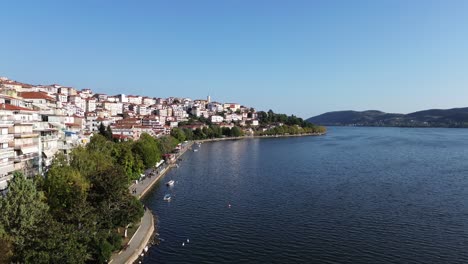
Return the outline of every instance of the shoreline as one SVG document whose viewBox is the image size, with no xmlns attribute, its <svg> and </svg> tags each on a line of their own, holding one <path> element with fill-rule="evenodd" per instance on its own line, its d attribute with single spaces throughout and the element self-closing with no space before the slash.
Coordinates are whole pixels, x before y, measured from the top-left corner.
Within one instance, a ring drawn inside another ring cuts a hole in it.
<svg viewBox="0 0 468 264">
<path fill-rule="evenodd" d="M 214 138 L 199 140 L 191 140 L 194 142 L 214 142 L 218 141 L 235 140 L 252 139 L 273 138 L 297 137 L 318 136 L 322 136 L 327 134 L 326 132 L 324 133 L 315 133 L 301 134 L 281 135 L 267 135 L 259 136 L 261 135 L 251 136 L 231 137 L 218 138 Z"/>
<path fill-rule="evenodd" d="M 111 260 L 107 263 L 135 263 L 142 256 L 143 252 L 147 250 L 149 245 L 153 243 L 150 241 L 154 238 L 156 217 L 151 210 L 147 209 L 145 205 L 145 212 L 141 220 L 140 225 L 137 230 L 130 239 L 128 245 L 129 248 L 123 249 L 118 252 L 113 252 Z M 167 164 L 165 168 L 159 173 L 157 177 L 149 178 L 133 184 L 129 187 L 129 191 L 137 188 L 137 193 L 132 193 L 137 199 L 141 200 L 154 186 L 162 178 L 174 167 L 174 164 Z M 182 156 L 194 143 L 194 141 L 190 141 L 181 152 L 176 155 L 176 160 Z M 139 241 L 133 241 L 137 236 L 141 237 Z M 151 168 L 145 171 L 145 175 L 148 175 Z M 130 242 L 136 242 L 133 244 Z M 140 185 L 144 184 L 144 186 Z"/>
</svg>

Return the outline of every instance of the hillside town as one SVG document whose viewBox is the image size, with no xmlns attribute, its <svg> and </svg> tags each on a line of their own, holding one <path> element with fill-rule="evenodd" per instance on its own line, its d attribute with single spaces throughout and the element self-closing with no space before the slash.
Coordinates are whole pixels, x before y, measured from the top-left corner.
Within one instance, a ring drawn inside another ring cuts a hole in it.
<svg viewBox="0 0 468 264">
<path fill-rule="evenodd" d="M 243 127 L 245 133 L 253 132 L 251 128 L 259 125 L 255 109 L 243 106 L 237 103 L 224 103 L 212 101 L 209 95 L 206 99 L 177 98 L 173 97 L 165 98 L 121 94 L 111 95 L 100 93 L 96 93 L 90 89 L 77 89 L 57 84 L 45 85 L 34 85 L 20 82 L 4 77 L 0 77 L 0 122 L 1 130 L 0 143 L 2 147 L 0 154 L 0 190 L 6 189 L 14 171 L 20 171 L 29 176 L 45 173 L 51 164 L 55 154 L 61 152 L 66 155 L 75 147 L 85 145 L 98 130 L 101 125 L 111 128 L 113 138 L 118 141 L 137 140 L 144 132 L 156 137 L 161 137 L 170 134 L 171 129 L 178 127 L 194 130 L 206 126 L 203 122 L 187 122 L 191 118 L 202 118 L 221 127 L 231 127 L 238 126 Z"/>
</svg>

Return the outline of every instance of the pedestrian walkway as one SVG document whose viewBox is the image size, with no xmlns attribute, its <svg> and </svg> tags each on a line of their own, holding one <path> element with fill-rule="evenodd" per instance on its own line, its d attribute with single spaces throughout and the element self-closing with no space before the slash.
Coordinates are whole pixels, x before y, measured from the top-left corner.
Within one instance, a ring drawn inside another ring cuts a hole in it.
<svg viewBox="0 0 468 264">
<path fill-rule="evenodd" d="M 145 178 L 137 183 L 132 184 L 129 189 L 130 189 L 131 194 L 140 199 L 148 190 L 150 190 L 153 185 L 171 168 L 171 165 L 166 164 L 157 169 L 154 169 L 159 172 L 153 176 L 150 176 L 153 174 L 150 174 L 155 170 L 150 169 L 145 172 Z"/>
<path fill-rule="evenodd" d="M 122 250 L 118 253 L 113 254 L 109 263 L 118 264 L 129 263 L 133 263 L 139 258 L 140 254 L 148 244 L 154 231 L 154 217 L 150 210 L 146 210 L 143 217 L 142 217 L 140 225 L 135 233 L 128 243 L 126 249 Z M 133 184 L 128 188 L 131 194 L 139 199 L 145 195 L 158 180 L 174 166 L 173 164 L 162 164 L 158 169 L 151 168 L 145 171 L 145 176 L 143 180 Z M 188 143 L 183 150 L 176 157 L 177 159 L 184 154 L 187 149 L 192 145 Z M 158 173 L 152 174 L 157 171 Z"/>
<path fill-rule="evenodd" d="M 138 259 L 140 252 L 142 252 L 152 235 L 154 231 L 154 219 L 152 214 L 150 210 L 146 210 L 142 219 L 139 227 L 128 244 L 128 247 L 117 253 L 113 254 L 110 262 L 108 263 L 117 264 L 132 263 Z"/>
</svg>

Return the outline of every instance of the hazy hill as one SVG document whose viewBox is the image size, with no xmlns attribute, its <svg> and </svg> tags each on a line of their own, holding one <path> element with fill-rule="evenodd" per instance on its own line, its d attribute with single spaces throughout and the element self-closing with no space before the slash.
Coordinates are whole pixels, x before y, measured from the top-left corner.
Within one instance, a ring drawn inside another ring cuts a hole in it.
<svg viewBox="0 0 468 264">
<path fill-rule="evenodd" d="M 454 108 L 445 110 L 439 109 L 435 109 L 420 111 L 408 114 L 401 114 L 387 113 L 375 110 L 361 111 L 341 111 L 329 112 L 307 119 L 307 121 L 320 125 L 337 126 L 388 126 L 411 127 L 468 127 L 468 108 Z"/>
</svg>

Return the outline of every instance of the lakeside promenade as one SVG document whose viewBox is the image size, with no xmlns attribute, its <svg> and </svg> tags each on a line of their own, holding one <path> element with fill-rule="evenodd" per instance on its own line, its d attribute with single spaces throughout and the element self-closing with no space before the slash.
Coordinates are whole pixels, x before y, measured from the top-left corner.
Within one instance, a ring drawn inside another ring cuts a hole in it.
<svg viewBox="0 0 468 264">
<path fill-rule="evenodd" d="M 107 263 L 118 264 L 133 263 L 137 261 L 147 245 L 148 245 L 155 230 L 155 217 L 150 210 L 146 209 L 144 215 L 137 230 L 127 244 L 126 248 L 112 255 L 111 260 Z M 168 164 L 164 163 L 158 170 L 157 176 L 150 176 L 154 171 L 153 167 L 145 171 L 145 179 L 131 185 L 129 189 L 132 195 L 140 199 L 146 195 L 151 188 L 172 168 L 176 165 L 174 164 Z M 176 156 L 176 161 L 191 147 L 194 142 L 186 143 L 181 150 Z"/>
</svg>

